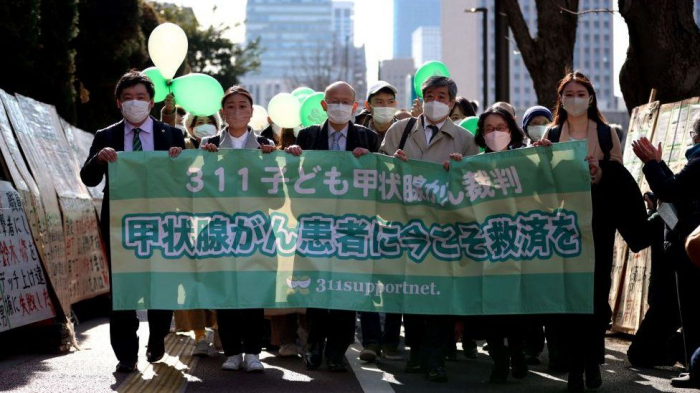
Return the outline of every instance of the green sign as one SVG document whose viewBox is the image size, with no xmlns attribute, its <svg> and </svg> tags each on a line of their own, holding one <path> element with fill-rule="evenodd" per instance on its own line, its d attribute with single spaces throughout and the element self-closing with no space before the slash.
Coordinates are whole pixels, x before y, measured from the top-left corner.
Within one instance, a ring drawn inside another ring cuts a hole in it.
<svg viewBox="0 0 700 393">
<path fill-rule="evenodd" d="M 417 161 L 404 162 L 385 156 L 372 154 L 357 158 L 346 152 L 305 152 L 300 158 L 281 152 L 265 155 L 255 150 L 185 151 L 175 160 L 164 152 L 121 153 L 109 169 L 113 299 L 115 309 L 283 308 L 314 307 L 424 314 L 462 314 L 592 313 L 594 255 L 591 228 L 590 178 L 585 158 L 587 150 L 583 141 L 469 157 L 445 170 L 441 165 Z"/>
</svg>

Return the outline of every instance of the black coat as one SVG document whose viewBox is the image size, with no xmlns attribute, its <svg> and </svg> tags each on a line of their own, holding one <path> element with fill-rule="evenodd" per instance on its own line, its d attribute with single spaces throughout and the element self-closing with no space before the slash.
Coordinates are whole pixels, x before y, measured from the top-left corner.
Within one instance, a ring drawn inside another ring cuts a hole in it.
<svg viewBox="0 0 700 393">
<path fill-rule="evenodd" d="M 107 174 L 108 163 L 102 163 L 98 161 L 97 155 L 103 148 L 110 147 L 119 152 L 124 150 L 124 120 L 119 122 L 108 127 L 97 131 L 89 152 L 89 154 L 80 172 L 81 179 L 86 186 L 91 187 L 97 186 Z M 185 148 L 184 136 L 181 130 L 158 121 L 152 117 L 153 125 L 154 151 L 166 151 L 173 147 L 178 147 Z M 104 190 L 104 199 L 102 206 L 100 225 L 104 242 L 106 243 L 109 258 L 109 181 L 107 181 Z"/>
<path fill-rule="evenodd" d="M 328 124 L 328 120 L 321 125 L 315 125 L 300 130 L 295 143 L 300 146 L 303 150 L 329 150 L 328 139 L 329 139 Z M 346 145 L 346 151 L 352 151 L 358 147 L 367 149 L 374 153 L 378 151 L 378 135 L 373 131 L 363 126 L 349 122 Z"/>
<path fill-rule="evenodd" d="M 696 158 L 691 158 L 685 166 L 679 173 L 674 175 L 665 163 L 651 160 L 644 165 L 643 171 L 651 189 L 660 201 L 675 204 L 679 220 L 675 230 L 670 233 L 671 238 L 667 237 L 668 241 L 683 243 L 685 238 L 700 224 L 700 157 Z"/>
</svg>

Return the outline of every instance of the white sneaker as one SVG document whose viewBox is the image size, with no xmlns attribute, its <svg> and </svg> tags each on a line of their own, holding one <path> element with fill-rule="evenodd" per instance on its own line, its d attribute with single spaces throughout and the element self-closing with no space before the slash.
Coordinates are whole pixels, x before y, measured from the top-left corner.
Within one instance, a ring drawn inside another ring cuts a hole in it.
<svg viewBox="0 0 700 393">
<path fill-rule="evenodd" d="M 194 350 L 193 351 L 192 356 L 203 357 L 207 357 L 209 354 L 209 343 L 205 340 L 207 339 L 203 339 L 199 341 L 198 341 Z"/>
<path fill-rule="evenodd" d="M 226 361 L 224 362 L 222 366 L 222 370 L 226 370 L 235 371 L 240 369 L 243 359 L 242 353 L 237 355 L 227 357 Z"/>
<path fill-rule="evenodd" d="M 260 362 L 259 355 L 255 354 L 246 354 L 244 359 L 245 367 L 248 372 L 263 372 L 264 368 L 263 364 Z"/>
<path fill-rule="evenodd" d="M 285 344 L 280 347 L 280 348 L 278 352 L 278 356 L 283 357 L 297 357 L 299 354 L 296 344 Z"/>
</svg>

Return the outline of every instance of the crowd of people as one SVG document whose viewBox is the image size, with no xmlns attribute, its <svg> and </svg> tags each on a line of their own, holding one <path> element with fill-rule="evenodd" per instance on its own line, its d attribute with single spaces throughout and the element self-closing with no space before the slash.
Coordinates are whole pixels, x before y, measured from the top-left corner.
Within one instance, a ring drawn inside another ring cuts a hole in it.
<svg viewBox="0 0 700 393">
<path fill-rule="evenodd" d="M 700 121 L 695 121 L 691 135 L 695 144 L 687 153 L 688 165 L 675 176 L 661 160 L 661 151 L 644 138 L 634 142 L 634 152 L 644 163 L 644 173 L 653 192 L 643 196 L 636 182 L 623 165 L 620 139 L 599 110 L 593 85 L 580 71 L 566 74 L 557 87 L 554 111 L 539 105 L 526 110 L 520 122 L 512 105 L 502 101 L 482 110 L 474 136 L 454 123 L 476 114 L 478 106 L 457 94 L 457 85 L 448 77 L 432 76 L 422 84 L 423 102 L 416 101 L 410 111 L 397 109 L 397 89 L 383 80 L 370 87 L 366 97 L 357 97 L 352 85 L 339 81 L 327 86 L 322 106 L 329 119 L 322 124 L 301 129 L 295 137 L 294 130 L 281 128 L 268 119 L 269 127 L 258 133 L 249 126 L 254 99 L 244 87 L 234 86 L 225 91 L 220 112 L 211 116 L 189 115 L 168 96 L 159 121 L 149 115 L 154 105 L 154 86 L 145 74 L 131 70 L 118 81 L 114 96 L 124 120 L 98 131 L 80 175 L 87 186 L 96 186 L 107 173 L 107 163 L 116 161 L 119 151 L 167 150 L 172 158 L 186 148 L 216 152 L 220 149 L 258 149 L 265 153 L 281 150 L 296 157 L 309 150 L 349 151 L 356 157 L 375 152 L 405 161 L 411 159 L 442 164 L 449 171 L 450 163 L 471 156 L 577 140 L 587 140 L 591 184 L 593 237 L 595 245 L 594 306 L 592 315 L 518 315 L 479 317 L 473 316 L 359 313 L 360 329 L 356 333 L 357 311 L 326 309 L 287 310 L 269 315 L 270 339 L 279 356 L 301 356 L 308 370 L 324 368 L 331 372 L 346 372 L 345 353 L 359 332 L 363 347 L 358 358 L 369 363 L 381 358 L 406 362 L 405 373 L 424 373 L 429 381 L 446 382 L 445 361 L 458 358 L 456 343 L 462 341 L 463 357 L 477 359 L 477 341 L 483 340 L 493 363 L 490 381 L 496 383 L 527 377 L 529 366 L 538 364 L 546 342 L 550 370 L 568 373 L 568 389 L 574 391 L 602 386 L 601 366 L 605 361 L 605 335 L 612 317 L 608 302 L 616 230 L 635 253 L 651 245 L 653 265 L 647 317 L 629 350 L 629 361 L 636 366 L 654 366 L 679 360 L 691 371 L 672 382 L 680 386 L 700 386 L 691 364 L 700 357 L 700 326 L 700 315 L 694 308 L 696 293 L 692 287 L 700 274 L 683 250 L 683 240 L 700 222 Z M 191 310 L 174 312 L 177 330 L 194 332 L 196 342 L 195 355 L 207 356 L 212 349 L 205 333 L 207 328 L 214 328 L 225 356 L 222 370 L 264 371 L 260 356 L 266 330 L 265 309 L 239 310 Z M 110 318 L 111 343 L 118 361 L 117 372 L 136 371 L 138 343 L 136 311 L 112 311 Z M 149 310 L 148 362 L 157 362 L 165 356 L 164 338 L 168 334 L 173 311 Z M 660 203 L 676 204 L 679 223 L 671 229 L 655 211 Z M 109 196 L 106 188 L 101 221 L 102 234 L 109 234 Z M 402 351 L 400 332 L 403 325 L 407 354 Z M 682 342 L 674 358 L 671 342 Z M 358 101 L 364 99 L 364 109 L 358 114 Z M 682 325 L 682 340 L 673 339 Z M 110 236 L 103 236 L 108 249 Z"/>
</svg>

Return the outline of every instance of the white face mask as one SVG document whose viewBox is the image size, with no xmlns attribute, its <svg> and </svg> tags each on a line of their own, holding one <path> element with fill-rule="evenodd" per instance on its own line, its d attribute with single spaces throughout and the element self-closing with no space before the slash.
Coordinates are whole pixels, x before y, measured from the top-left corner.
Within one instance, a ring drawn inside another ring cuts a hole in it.
<svg viewBox="0 0 700 393">
<path fill-rule="evenodd" d="M 489 149 L 495 152 L 499 152 L 505 150 L 508 145 L 511 141 L 511 137 L 509 132 L 505 131 L 492 131 L 484 136 L 485 142 Z"/>
<path fill-rule="evenodd" d="M 216 126 L 212 124 L 201 124 L 198 126 L 194 127 L 193 132 L 196 137 L 200 138 L 209 137 L 215 135 L 216 135 L 217 131 Z"/>
<path fill-rule="evenodd" d="M 577 97 L 566 97 L 562 99 L 562 103 L 564 108 L 568 114 L 575 117 L 583 115 L 587 110 L 590 104 L 589 98 Z"/>
<path fill-rule="evenodd" d="M 281 134 L 282 128 L 282 127 L 278 125 L 273 123 L 271 126 L 274 134 L 275 135 L 279 138 Z"/>
<path fill-rule="evenodd" d="M 390 107 L 372 107 L 372 117 L 373 121 L 377 124 L 383 125 L 388 123 L 393 120 L 396 108 Z"/>
<path fill-rule="evenodd" d="M 539 141 L 542 137 L 546 131 L 547 127 L 546 125 L 529 125 L 527 128 L 530 138 L 534 141 Z"/>
<path fill-rule="evenodd" d="M 437 121 L 442 119 L 448 116 L 450 112 L 449 106 L 441 102 L 434 100 L 436 101 L 431 101 L 424 104 L 424 114 L 432 121 Z"/>
<path fill-rule="evenodd" d="M 349 122 L 352 118 L 353 114 L 353 105 L 337 104 L 327 104 L 327 113 L 329 121 L 336 124 L 340 124 Z"/>
<path fill-rule="evenodd" d="M 150 112 L 150 101 L 132 100 L 122 102 L 121 107 L 122 113 L 125 119 L 132 124 L 139 123 L 145 120 L 148 116 Z"/>
</svg>

